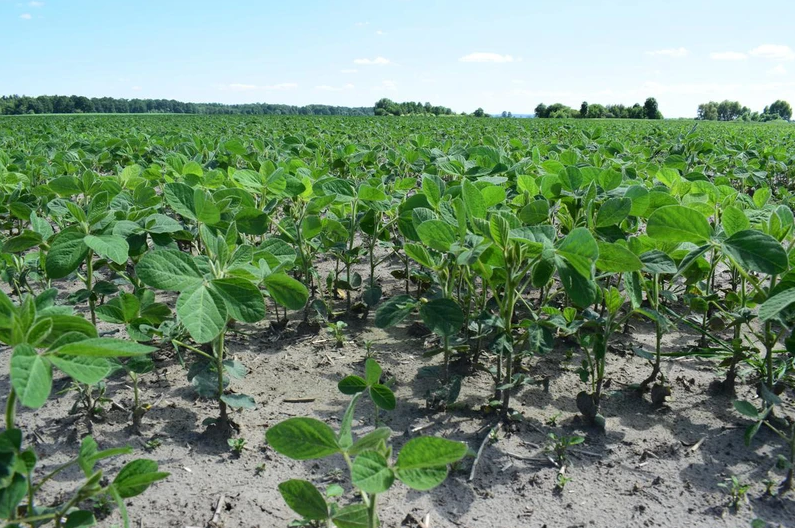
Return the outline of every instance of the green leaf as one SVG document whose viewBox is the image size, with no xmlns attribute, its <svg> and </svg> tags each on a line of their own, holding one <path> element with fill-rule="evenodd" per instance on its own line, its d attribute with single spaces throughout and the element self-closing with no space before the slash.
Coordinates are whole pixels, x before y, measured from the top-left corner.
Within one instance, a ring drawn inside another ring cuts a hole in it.
<svg viewBox="0 0 795 528">
<path fill-rule="evenodd" d="M 732 403 L 737 411 L 747 417 L 751 418 L 755 420 L 759 420 L 760 418 L 758 410 L 754 405 L 747 401 L 740 400 L 736 400 Z"/>
<path fill-rule="evenodd" d="M 297 417 L 288 419 L 266 430 L 266 438 L 270 446 L 279 453 L 295 460 L 303 460 L 323 458 L 341 451 L 333 430 L 326 424 L 316 419 L 303 417 Z"/>
<path fill-rule="evenodd" d="M 202 282 L 182 292 L 177 299 L 176 310 L 181 322 L 194 340 L 198 343 L 207 343 L 219 335 L 226 327 L 228 315 L 226 304 L 221 296 Z"/>
<path fill-rule="evenodd" d="M 559 277 L 566 293 L 574 304 L 580 307 L 588 307 L 596 301 L 598 289 L 595 282 L 588 277 L 583 276 L 579 271 L 568 262 L 559 259 L 556 263 Z"/>
<path fill-rule="evenodd" d="M 370 528 L 369 515 L 367 506 L 363 504 L 354 504 L 345 507 L 337 511 L 332 517 L 333 524 L 338 528 Z"/>
<path fill-rule="evenodd" d="M 63 278 L 74 272 L 85 259 L 88 252 L 88 247 L 84 242 L 85 234 L 75 230 L 66 230 L 59 233 L 54 237 L 49 250 L 46 255 L 45 264 L 45 269 L 49 277 L 55 279 Z"/>
<path fill-rule="evenodd" d="M 154 214 L 147 217 L 144 222 L 145 230 L 151 233 L 157 234 L 174 233 L 183 230 L 183 226 L 175 219 L 163 214 Z"/>
<path fill-rule="evenodd" d="M 467 212 L 471 217 L 478 218 L 485 218 L 486 216 L 487 208 L 482 194 L 476 186 L 465 178 L 462 182 L 462 196 Z"/>
<path fill-rule="evenodd" d="M 10 253 L 16 253 L 25 251 L 41 243 L 43 239 L 41 235 L 32 231 L 25 230 L 19 235 L 8 239 L 3 243 L 2 248 L 3 252 Z"/>
<path fill-rule="evenodd" d="M 119 472 L 113 481 L 112 485 L 122 498 L 128 498 L 136 496 L 142 493 L 154 482 L 164 479 L 169 476 L 169 473 L 162 472 L 158 472 L 158 466 L 157 462 L 147 459 L 136 459 L 126 464 Z"/>
<path fill-rule="evenodd" d="M 264 279 L 264 284 L 268 292 L 277 303 L 292 310 L 298 310 L 304 308 L 308 299 L 309 295 L 307 288 L 303 284 L 284 273 L 273 273 Z"/>
<path fill-rule="evenodd" d="M 234 409 L 254 409 L 257 405 L 251 396 L 243 394 L 225 394 L 220 397 L 220 400 L 226 403 L 230 407 Z"/>
<path fill-rule="evenodd" d="M 52 371 L 50 363 L 43 356 L 39 355 L 33 347 L 27 344 L 19 344 L 13 350 L 10 363 L 10 375 L 12 385 L 21 403 L 27 407 L 36 409 L 41 407 L 46 401 L 49 396 L 52 385 Z"/>
<path fill-rule="evenodd" d="M 122 265 L 127 262 L 129 250 L 129 246 L 126 240 L 120 236 L 110 235 L 86 235 L 84 238 L 84 243 L 97 254 L 103 257 L 111 260 L 117 264 Z"/>
<path fill-rule="evenodd" d="M 596 267 L 602 271 L 611 272 L 625 272 L 638 271 L 643 268 L 643 264 L 637 256 L 625 247 L 614 243 L 598 242 L 598 247 L 599 257 L 596 263 Z"/>
<path fill-rule="evenodd" d="M 426 325 L 434 333 L 442 337 L 449 337 L 459 332 L 464 322 L 465 318 L 463 312 L 457 303 L 450 299 L 443 298 L 432 300 L 422 305 L 420 309 L 420 315 Z"/>
<path fill-rule="evenodd" d="M 169 291 L 183 291 L 202 282 L 202 274 L 191 256 L 180 251 L 167 249 L 147 252 L 136 267 L 136 274 L 142 282 L 152 287 Z"/>
<path fill-rule="evenodd" d="M 660 241 L 676 243 L 688 242 L 699 243 L 708 240 L 712 234 L 712 230 L 705 216 L 696 210 L 680 205 L 671 205 L 658 208 L 649 218 L 646 227 L 646 232 L 650 237 Z"/>
<path fill-rule="evenodd" d="M 367 385 L 371 386 L 379 382 L 382 373 L 382 369 L 378 363 L 378 362 L 371 358 L 367 358 L 365 362 L 365 377 Z"/>
<path fill-rule="evenodd" d="M 54 354 L 47 356 L 49 361 L 57 368 L 71 377 L 78 382 L 90 385 L 94 385 L 109 375 L 111 368 L 110 364 L 106 358 L 100 357 L 70 356 Z"/>
<path fill-rule="evenodd" d="M 388 490 L 393 484 L 395 477 L 384 456 L 375 451 L 365 451 L 355 458 L 351 471 L 351 477 L 353 485 L 367 493 L 376 494 L 382 493 Z"/>
<path fill-rule="evenodd" d="M 365 380 L 359 376 L 351 375 L 342 379 L 338 384 L 338 388 L 343 394 L 352 395 L 363 392 L 367 388 L 367 384 Z"/>
<path fill-rule="evenodd" d="M 66 517 L 66 521 L 62 526 L 65 528 L 86 528 L 96 526 L 96 520 L 93 512 L 86 510 L 78 510 L 70 512 Z"/>
<path fill-rule="evenodd" d="M 759 316 L 762 321 L 767 321 L 778 315 L 783 310 L 795 302 L 795 288 L 791 288 L 776 294 L 765 301 L 759 308 Z"/>
<path fill-rule="evenodd" d="M 290 508 L 304 518 L 310 520 L 324 520 L 328 518 L 328 506 L 323 496 L 312 483 L 304 480 L 293 479 L 280 483 L 278 486 L 279 491 L 285 501 Z"/>
<path fill-rule="evenodd" d="M 429 247 L 438 251 L 447 252 L 450 250 L 450 246 L 457 240 L 455 230 L 450 225 L 443 221 L 439 220 L 427 220 L 419 225 L 416 230 L 422 242 Z"/>
<path fill-rule="evenodd" d="M 224 299 L 230 316 L 236 320 L 250 323 L 254 323 L 259 321 L 265 317 L 266 311 L 264 299 L 259 289 L 249 281 L 241 278 L 223 278 L 213 280 L 210 284 L 213 289 Z"/>
<path fill-rule="evenodd" d="M 353 416 L 357 403 L 363 392 L 357 392 L 351 399 L 341 420 L 339 432 L 337 436 L 338 444 L 343 451 L 344 451 L 351 447 L 353 443 L 351 428 L 353 420 Z"/>
<path fill-rule="evenodd" d="M 597 228 L 611 226 L 619 224 L 629 215 L 632 207 L 632 199 L 624 197 L 622 198 L 611 198 L 605 201 L 599 209 L 597 214 L 595 224 Z"/>
<path fill-rule="evenodd" d="M 371 398 L 376 406 L 384 410 L 390 411 L 395 409 L 396 405 L 396 399 L 394 393 L 386 386 L 382 384 L 374 384 L 369 389 Z"/>
<path fill-rule="evenodd" d="M 396 465 L 397 476 L 403 483 L 416 490 L 423 491 L 435 487 L 443 482 L 447 475 L 447 465 L 457 461 L 464 457 L 468 450 L 466 444 L 436 437 L 420 437 L 410 440 L 400 451 Z"/>
<path fill-rule="evenodd" d="M 168 183 L 164 186 L 163 193 L 166 202 L 177 214 L 194 221 L 197 219 L 194 201 L 194 189 L 183 183 L 177 182 L 175 183 Z"/>
<path fill-rule="evenodd" d="M 557 250 L 559 254 L 572 261 L 571 256 L 581 257 L 592 263 L 596 261 L 599 257 L 599 248 L 596 241 L 590 231 L 585 228 L 574 228 L 560 244 Z"/>
<path fill-rule="evenodd" d="M 51 351 L 61 355 L 91 357 L 96 358 L 129 357 L 148 354 L 153 352 L 155 348 L 143 345 L 123 339 L 109 338 L 90 338 L 84 340 L 68 343 Z"/>
<path fill-rule="evenodd" d="M 728 206 L 721 212 L 721 225 L 728 236 L 732 236 L 736 233 L 750 228 L 750 222 L 749 220 L 743 211 L 735 206 Z"/>
<path fill-rule="evenodd" d="M 355 442 L 348 450 L 349 455 L 354 456 L 366 450 L 377 449 L 379 445 L 389 439 L 392 433 L 391 429 L 387 427 L 381 427 L 367 434 Z"/>
<path fill-rule="evenodd" d="M 787 271 L 789 264 L 787 253 L 778 241 L 770 235 L 754 230 L 745 230 L 737 232 L 723 241 L 723 249 L 733 260 L 747 271 L 754 271 L 769 274 L 780 274 Z"/>
<path fill-rule="evenodd" d="M 388 328 L 397 325 L 411 313 L 417 304 L 413 297 L 403 294 L 391 298 L 386 301 L 376 310 L 375 319 L 375 325 L 379 328 Z"/>
</svg>

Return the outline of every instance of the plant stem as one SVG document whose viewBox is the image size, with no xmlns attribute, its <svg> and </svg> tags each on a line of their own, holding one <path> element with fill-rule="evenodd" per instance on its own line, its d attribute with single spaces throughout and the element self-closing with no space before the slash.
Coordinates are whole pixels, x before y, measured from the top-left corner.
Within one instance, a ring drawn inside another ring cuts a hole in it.
<svg viewBox="0 0 795 528">
<path fill-rule="evenodd" d="M 370 503 L 368 509 L 368 528 L 377 528 L 378 524 L 377 523 L 378 521 L 376 507 L 376 501 L 377 495 L 371 493 L 370 498 Z"/>
<path fill-rule="evenodd" d="M 214 348 L 214 353 L 216 361 L 216 365 L 218 380 L 219 415 L 219 421 L 221 426 L 225 427 L 228 423 L 227 405 L 221 398 L 224 393 L 224 367 L 223 363 L 224 357 L 224 332 L 223 330 L 216 340 Z"/>
<path fill-rule="evenodd" d="M 16 398 L 17 398 L 16 393 L 13 387 L 10 390 L 9 395 L 7 401 L 5 415 L 6 426 L 6 430 L 14 429 L 15 414 Z"/>
<path fill-rule="evenodd" d="M 92 286 L 93 280 L 93 251 L 89 249 L 87 257 L 87 265 L 86 286 L 89 291 L 89 305 L 91 316 L 92 325 L 96 325 L 95 302 L 94 294 Z"/>
</svg>

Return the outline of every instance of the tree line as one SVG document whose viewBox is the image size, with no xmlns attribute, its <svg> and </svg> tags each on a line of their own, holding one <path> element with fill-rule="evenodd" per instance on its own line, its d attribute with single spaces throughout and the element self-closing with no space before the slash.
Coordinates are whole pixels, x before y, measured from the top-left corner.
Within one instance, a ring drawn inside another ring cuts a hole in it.
<svg viewBox="0 0 795 528">
<path fill-rule="evenodd" d="M 303 106 L 261 103 L 241 104 L 199 103 L 188 103 L 174 100 L 160 99 L 129 99 L 105 97 L 91 98 L 80 96 L 45 95 L 36 97 L 13 95 L 0 97 L 0 115 L 99 113 L 165 113 L 188 114 L 232 114 L 255 115 L 340 115 L 344 116 L 373 115 L 373 107 L 346 107 L 314 104 Z"/>
<path fill-rule="evenodd" d="M 394 116 L 417 115 L 454 115 L 453 111 L 449 108 L 442 106 L 435 106 L 428 102 L 424 103 L 407 101 L 399 103 L 387 98 L 382 98 L 375 103 L 374 108 L 374 114 L 377 116 L 386 116 L 390 115 Z"/>
<path fill-rule="evenodd" d="M 703 103 L 698 106 L 696 118 L 700 120 L 725 121 L 741 120 L 744 121 L 767 121 L 782 120 L 789 121 L 792 117 L 792 108 L 788 102 L 783 100 L 778 100 L 768 106 L 765 106 L 762 112 L 751 111 L 748 107 L 742 105 L 737 101 L 725 100 L 721 102 L 711 101 L 707 103 Z"/>
<path fill-rule="evenodd" d="M 630 119 L 663 119 L 663 116 L 659 110 L 656 98 L 648 97 L 643 105 L 637 103 L 631 106 L 620 104 L 603 105 L 599 104 L 590 104 L 584 101 L 578 110 L 560 103 L 556 103 L 548 106 L 542 103 L 535 108 L 535 117 L 540 118 L 607 118 Z"/>
</svg>

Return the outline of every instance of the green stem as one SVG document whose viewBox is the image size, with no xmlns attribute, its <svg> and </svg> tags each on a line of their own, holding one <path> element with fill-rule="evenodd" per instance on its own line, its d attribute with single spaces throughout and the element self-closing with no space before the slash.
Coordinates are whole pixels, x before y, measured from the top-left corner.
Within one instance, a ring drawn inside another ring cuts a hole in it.
<svg viewBox="0 0 795 528">
<path fill-rule="evenodd" d="M 224 368 L 223 364 L 224 354 L 224 333 L 223 330 L 216 340 L 216 344 L 214 352 L 216 359 L 216 366 L 218 378 L 219 418 L 222 423 L 228 420 L 226 403 L 221 398 L 224 393 Z"/>
<path fill-rule="evenodd" d="M 87 257 L 87 267 L 86 286 L 89 291 L 89 305 L 91 316 L 92 325 L 96 325 L 95 302 L 94 294 L 92 285 L 93 283 L 93 251 L 89 249 Z"/>
<path fill-rule="evenodd" d="M 378 521 L 376 507 L 376 501 L 377 495 L 373 494 L 369 497 L 371 497 L 370 504 L 368 508 L 368 528 L 378 528 Z"/>
<path fill-rule="evenodd" d="M 16 400 L 17 398 L 16 393 L 13 387 L 10 390 L 7 402 L 5 415 L 6 425 L 6 429 L 9 430 L 14 429 L 15 413 Z"/>
</svg>

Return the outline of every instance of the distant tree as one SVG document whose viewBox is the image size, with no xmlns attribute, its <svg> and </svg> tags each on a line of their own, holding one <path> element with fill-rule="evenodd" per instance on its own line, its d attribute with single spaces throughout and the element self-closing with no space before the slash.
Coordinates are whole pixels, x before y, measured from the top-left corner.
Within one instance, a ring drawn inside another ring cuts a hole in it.
<svg viewBox="0 0 795 528">
<path fill-rule="evenodd" d="M 479 107 L 473 112 L 473 116 L 479 118 L 484 117 L 488 116 L 487 115 L 483 109 Z"/>
<path fill-rule="evenodd" d="M 697 119 L 702 120 L 710 120 L 714 121 L 718 120 L 718 103 L 713 101 L 707 103 L 703 103 L 698 106 L 697 115 Z"/>
<path fill-rule="evenodd" d="M 580 112 L 580 117 L 583 118 L 589 117 L 589 106 L 586 100 L 581 103 Z"/>
<path fill-rule="evenodd" d="M 501 114 L 502 119 L 503 118 L 507 118 L 508 117 L 508 113 L 507 111 L 503 111 Z"/>
<path fill-rule="evenodd" d="M 644 113 L 646 119 L 662 119 L 662 115 L 659 110 L 657 101 L 654 97 L 650 97 L 646 99 L 643 107 Z"/>
<path fill-rule="evenodd" d="M 510 112 L 507 112 L 507 116 L 508 118 L 512 118 L 513 116 L 512 117 L 512 112 L 508 111 Z"/>
<path fill-rule="evenodd" d="M 548 117 L 548 114 L 546 105 L 542 103 L 541 103 L 539 104 L 538 104 L 534 111 L 534 113 L 535 117 L 540 118 L 544 118 Z"/>
<path fill-rule="evenodd" d="M 767 109 L 765 113 L 772 114 L 777 114 L 782 119 L 787 121 L 791 119 L 792 115 L 792 108 L 789 103 L 783 100 L 777 100 Z"/>
</svg>

